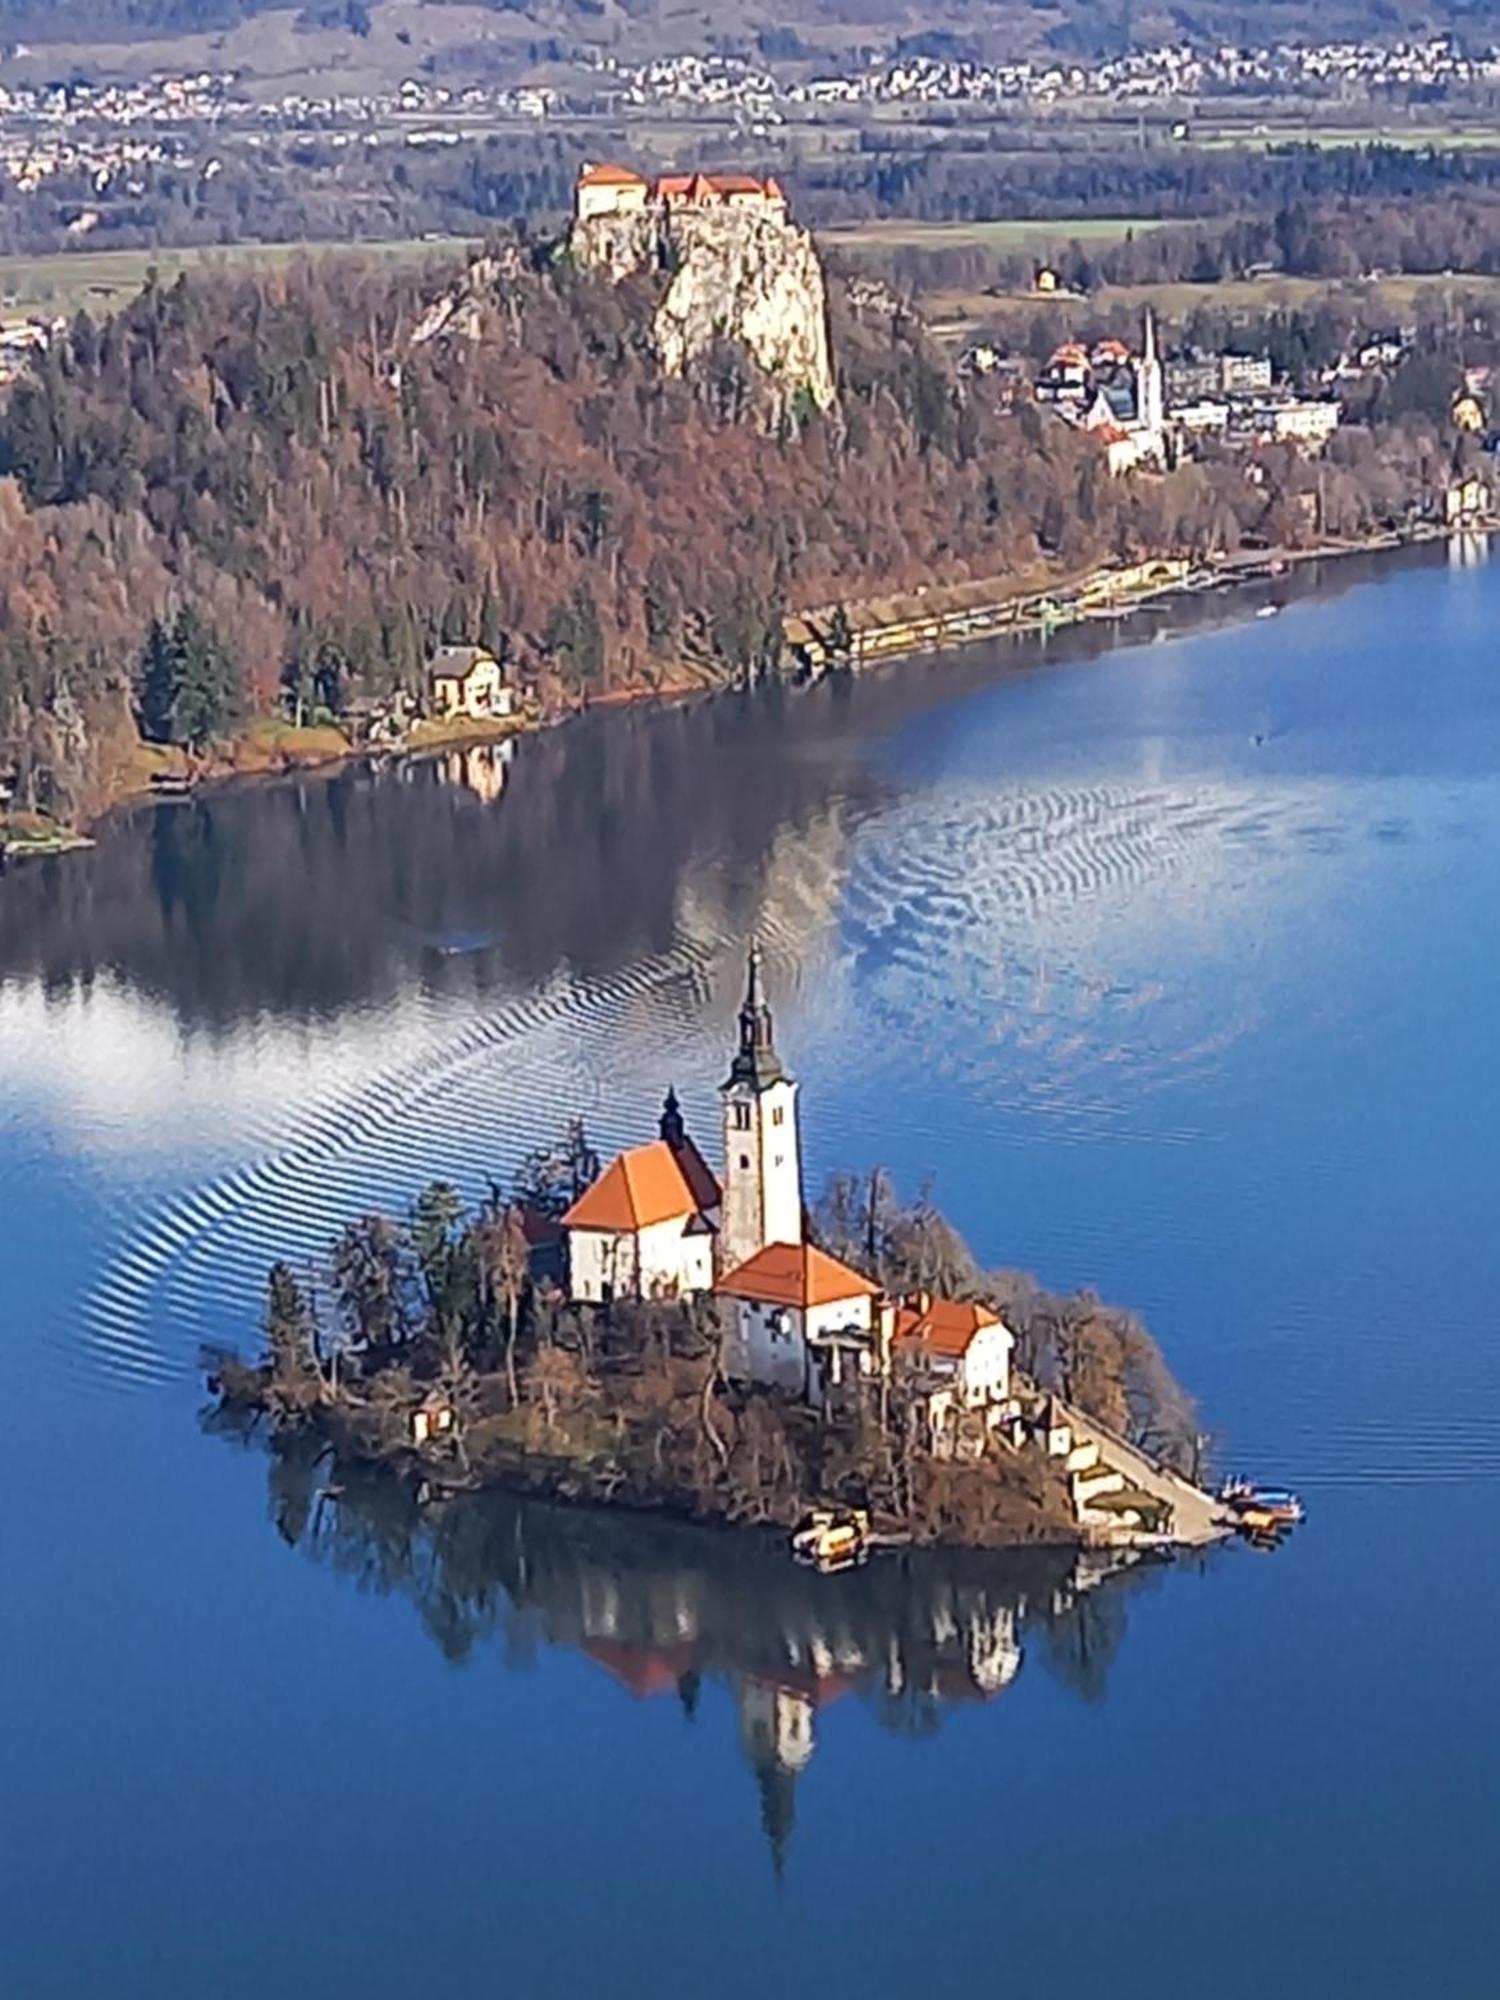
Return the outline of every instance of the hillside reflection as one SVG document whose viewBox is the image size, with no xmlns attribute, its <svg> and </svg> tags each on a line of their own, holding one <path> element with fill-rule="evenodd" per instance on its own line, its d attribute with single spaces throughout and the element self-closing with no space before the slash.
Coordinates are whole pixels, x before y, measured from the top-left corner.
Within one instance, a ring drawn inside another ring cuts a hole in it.
<svg viewBox="0 0 1500 2000">
<path fill-rule="evenodd" d="M 734 1703 L 742 1752 L 759 1792 L 762 1823 L 778 1873 L 786 1863 L 799 1783 L 817 1751 L 820 1716 L 837 1700 L 862 1702 L 883 1728 L 917 1739 L 935 1734 L 953 1707 L 1001 1700 L 1024 1666 L 1039 1667 L 1085 1701 L 1100 1700 L 1125 1631 L 1127 1596 L 1161 1576 L 1159 1564 L 1125 1565 L 1118 1556 L 1065 1550 L 988 1554 L 962 1551 L 886 1552 L 859 1570 L 823 1577 L 793 1564 L 779 1535 L 722 1532 L 657 1518 L 564 1507 L 495 1493 L 426 1507 L 390 1476 L 340 1467 L 331 1489 L 328 1461 L 314 1444 L 281 1442 L 269 1457 L 270 1518 L 286 1543 L 374 1595 L 408 1598 L 433 1641 L 454 1664 L 485 1651 L 508 1666 L 528 1665 L 545 1646 L 580 1651 L 635 1698 L 675 1700 L 692 1714 L 706 1683 L 719 1685 Z"/>
<path fill-rule="evenodd" d="M 595 978 L 671 948 L 680 934 L 684 901 L 708 898 L 734 931 L 751 921 L 774 843 L 795 836 L 835 797 L 855 808 L 874 797 L 856 739 L 836 726 L 841 690 L 832 687 L 702 703 L 690 708 L 592 717 L 515 743 L 379 765 L 361 763 L 285 781 L 206 790 L 189 802 L 140 808 L 106 824 L 93 851 L 14 869 L 0 884 L 0 978 L 36 978 L 56 991 L 111 977 L 170 1005 L 187 1025 L 226 1026 L 255 1015 L 328 1016 L 418 982 L 438 992 L 479 995 L 542 983 L 560 967 Z"/>
<path fill-rule="evenodd" d="M 91 851 L 13 868 L 0 882 L 0 979 L 30 979 L 61 992 L 111 978 L 169 1005 L 185 1025 L 221 1028 L 261 1015 L 314 1019 L 380 1000 L 413 983 L 460 996 L 535 987 L 559 970 L 602 979 L 699 933 L 708 947 L 762 925 L 775 860 L 809 847 L 827 908 L 836 902 L 840 845 L 825 838 L 830 824 L 845 832 L 884 797 L 885 782 L 871 766 L 871 745 L 921 711 L 1041 662 L 1091 659 L 1115 643 L 1115 627 L 1099 623 L 1065 630 L 1046 647 L 1017 643 L 806 688 L 783 685 L 681 707 L 596 714 L 514 744 L 206 790 L 189 802 L 140 807 L 111 817 Z M 1243 596 L 1171 600 L 1129 627 L 1131 638 L 1204 628 L 1244 617 Z M 1345 590 L 1371 571 L 1354 558 L 1318 576 L 1313 565 L 1276 584 L 1279 598 Z"/>
</svg>

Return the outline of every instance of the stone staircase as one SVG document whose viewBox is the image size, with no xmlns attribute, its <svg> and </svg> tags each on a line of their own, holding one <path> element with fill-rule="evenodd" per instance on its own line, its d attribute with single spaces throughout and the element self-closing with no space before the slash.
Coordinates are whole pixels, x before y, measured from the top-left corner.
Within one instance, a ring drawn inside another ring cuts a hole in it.
<svg viewBox="0 0 1500 2000">
<path fill-rule="evenodd" d="M 1221 1503 L 1172 1470 L 1160 1464 L 1071 1405 L 1058 1405 L 1065 1413 L 1069 1434 L 1064 1462 L 1078 1525 L 1103 1539 L 1123 1543 L 1168 1542 L 1198 1546 L 1221 1538 L 1230 1527 Z"/>
</svg>

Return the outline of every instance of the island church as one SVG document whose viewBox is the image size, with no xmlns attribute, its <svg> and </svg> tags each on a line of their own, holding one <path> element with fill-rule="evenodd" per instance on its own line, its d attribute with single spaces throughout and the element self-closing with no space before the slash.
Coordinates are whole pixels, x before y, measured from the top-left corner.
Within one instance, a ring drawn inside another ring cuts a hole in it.
<svg viewBox="0 0 1500 2000">
<path fill-rule="evenodd" d="M 906 1302 L 882 1301 L 878 1285 L 809 1241 L 804 1214 L 796 1086 L 776 1050 L 772 1013 L 763 993 L 761 953 L 751 948 L 735 1053 L 721 1088 L 721 1171 L 716 1175 L 687 1131 L 675 1093 L 669 1090 L 655 1140 L 620 1153 L 565 1214 L 570 1294 L 582 1304 L 607 1305 L 620 1299 L 659 1300 L 717 1293 L 730 1315 L 726 1371 L 732 1380 L 771 1387 L 820 1407 L 860 1377 L 890 1370 L 893 1348 L 928 1377 L 935 1420 L 956 1408 L 997 1408 L 1009 1395 L 1012 1336 L 995 1314 L 981 1305 L 952 1306 L 923 1296 Z"/>
</svg>

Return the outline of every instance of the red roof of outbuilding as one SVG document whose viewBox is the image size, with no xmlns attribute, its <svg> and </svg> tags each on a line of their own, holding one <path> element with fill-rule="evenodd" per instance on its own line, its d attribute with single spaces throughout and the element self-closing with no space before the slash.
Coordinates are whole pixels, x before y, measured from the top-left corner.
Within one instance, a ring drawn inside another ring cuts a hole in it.
<svg viewBox="0 0 1500 2000">
<path fill-rule="evenodd" d="M 646 185 L 645 177 L 630 169 L 614 162 L 585 166 L 579 177 L 579 186 L 630 185 Z"/>
</svg>

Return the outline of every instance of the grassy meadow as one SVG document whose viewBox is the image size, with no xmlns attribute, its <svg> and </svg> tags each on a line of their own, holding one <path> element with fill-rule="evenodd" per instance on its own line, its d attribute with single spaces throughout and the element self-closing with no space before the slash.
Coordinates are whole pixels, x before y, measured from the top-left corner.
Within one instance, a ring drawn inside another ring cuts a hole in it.
<svg viewBox="0 0 1500 2000">
<path fill-rule="evenodd" d="M 84 249 L 53 254 L 0 256 L 0 307 L 6 317 L 70 315 L 85 308 L 96 318 L 121 308 L 137 295 L 153 266 L 163 283 L 172 283 L 180 272 L 207 273 L 283 268 L 298 258 L 394 259 L 405 262 L 458 261 L 469 247 L 468 239 L 446 238 L 342 243 L 248 244 L 229 247 L 92 251 Z"/>
</svg>

